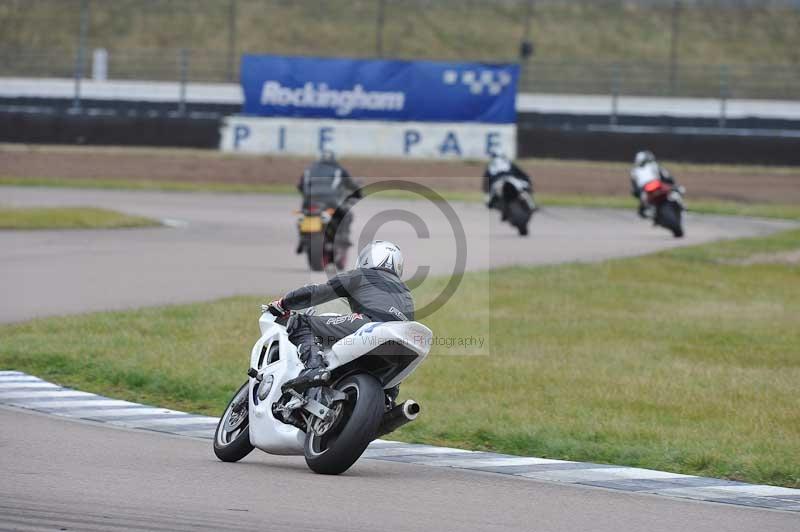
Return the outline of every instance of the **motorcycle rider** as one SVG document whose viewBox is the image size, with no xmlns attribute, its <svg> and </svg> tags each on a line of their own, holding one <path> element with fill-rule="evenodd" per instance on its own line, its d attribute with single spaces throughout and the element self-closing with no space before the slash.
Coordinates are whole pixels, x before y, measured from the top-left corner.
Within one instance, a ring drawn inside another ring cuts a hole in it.
<svg viewBox="0 0 800 532">
<path fill-rule="evenodd" d="M 655 180 L 659 180 L 670 185 L 676 185 L 676 181 L 669 171 L 668 171 L 656 161 L 654 154 L 648 150 L 644 150 L 637 153 L 634 160 L 634 165 L 630 173 L 631 183 L 631 195 L 639 200 L 638 215 L 643 218 L 647 218 L 647 206 L 646 197 L 643 193 L 645 185 Z"/>
<path fill-rule="evenodd" d="M 533 185 L 530 176 L 521 169 L 504 155 L 499 153 L 493 153 L 483 175 L 483 180 L 482 189 L 485 194 L 485 203 L 487 208 L 501 210 L 502 214 L 502 220 L 505 221 L 508 217 L 507 211 L 497 190 L 494 186 L 495 183 L 506 176 L 511 176 L 521 180 L 527 183 L 527 191 L 532 193 Z M 532 210 L 536 208 L 534 203 Z"/>
<path fill-rule="evenodd" d="M 302 208 L 306 208 L 312 203 L 319 204 L 323 210 L 330 208 L 336 209 L 335 217 L 331 222 L 335 235 L 341 229 L 340 242 L 344 245 L 349 246 L 349 228 L 352 218 L 345 216 L 361 196 L 359 192 L 360 187 L 347 170 L 338 163 L 333 152 L 324 151 L 319 160 L 307 167 L 301 176 L 297 186 L 303 197 Z M 298 255 L 303 252 L 302 239 L 297 248 Z"/>
<path fill-rule="evenodd" d="M 359 254 L 353 270 L 336 275 L 325 284 L 311 284 L 290 292 L 280 299 L 269 304 L 286 322 L 289 339 L 298 349 L 298 354 L 306 369 L 296 378 L 286 382 L 283 390 L 293 389 L 300 392 L 310 387 L 321 385 L 331 377 L 326 368 L 321 349 L 355 332 L 365 324 L 372 322 L 397 321 L 410 321 L 414 319 L 414 302 L 409 289 L 401 279 L 404 261 L 403 256 L 398 246 L 388 241 L 375 241 L 365 247 Z M 316 316 L 289 312 L 311 307 L 342 297 L 347 299 L 352 313 L 340 316 Z M 397 395 L 397 389 L 388 394 L 393 402 Z"/>
</svg>

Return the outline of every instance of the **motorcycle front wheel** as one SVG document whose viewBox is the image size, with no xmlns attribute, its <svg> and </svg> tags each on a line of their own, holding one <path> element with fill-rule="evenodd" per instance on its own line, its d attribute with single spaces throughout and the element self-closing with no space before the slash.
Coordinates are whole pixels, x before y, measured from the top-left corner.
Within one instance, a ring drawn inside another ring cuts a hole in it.
<svg viewBox="0 0 800 532">
<path fill-rule="evenodd" d="M 332 387 L 344 393 L 348 397 L 342 403 L 338 419 L 329 430 L 320 435 L 313 428 L 309 428 L 305 438 L 304 455 L 308 467 L 316 473 L 332 475 L 341 474 L 352 466 L 375 437 L 383 416 L 385 398 L 381 384 L 369 374 L 357 374 L 347 377 Z"/>
<path fill-rule="evenodd" d="M 518 230 L 520 236 L 527 236 L 528 232 L 528 225 L 531 215 L 527 207 L 519 201 L 514 201 L 509 206 L 509 211 L 510 213 L 509 220 Z"/>
<path fill-rule="evenodd" d="M 254 448 L 249 439 L 249 381 L 243 384 L 230 401 L 218 423 L 215 433 L 213 446 L 215 455 L 224 462 L 236 462 L 248 455 Z"/>
<path fill-rule="evenodd" d="M 682 211 L 679 205 L 673 202 L 669 201 L 661 205 L 658 210 L 657 215 L 658 223 L 672 232 L 675 238 L 679 238 L 683 237 L 684 233 L 682 226 Z"/>
</svg>

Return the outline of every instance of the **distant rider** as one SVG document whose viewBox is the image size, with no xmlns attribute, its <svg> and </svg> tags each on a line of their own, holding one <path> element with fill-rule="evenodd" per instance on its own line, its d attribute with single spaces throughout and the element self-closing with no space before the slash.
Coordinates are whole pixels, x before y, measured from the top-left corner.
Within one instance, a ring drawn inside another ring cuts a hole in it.
<svg viewBox="0 0 800 532">
<path fill-rule="evenodd" d="M 299 181 L 297 187 L 303 197 L 302 206 L 305 210 L 312 203 L 319 205 L 321 209 L 337 209 L 337 218 L 332 222 L 336 231 L 341 231 L 341 242 L 346 245 L 351 245 L 349 239 L 349 227 L 353 217 L 345 217 L 360 196 L 360 187 L 347 170 L 339 164 L 332 152 L 324 151 L 319 159 L 306 168 Z M 297 252 L 301 254 L 303 250 L 301 242 Z"/>
<path fill-rule="evenodd" d="M 653 181 L 658 180 L 671 185 L 676 185 L 674 177 L 663 167 L 657 162 L 654 154 L 650 151 L 640 151 L 636 154 L 633 167 L 630 173 L 631 181 L 631 195 L 639 200 L 638 215 L 643 218 L 647 217 L 647 207 L 646 198 L 643 193 L 645 185 Z"/>
<path fill-rule="evenodd" d="M 533 193 L 533 184 L 530 176 L 505 156 L 501 154 L 492 154 L 483 176 L 482 190 L 486 194 L 485 199 L 486 206 L 491 209 L 500 209 L 503 213 L 503 220 L 506 220 L 507 214 L 501 199 L 498 188 L 493 185 L 506 176 L 510 176 L 524 181 L 527 185 L 526 189 L 528 193 Z"/>
<path fill-rule="evenodd" d="M 404 261 L 400 248 L 388 241 L 375 241 L 364 248 L 358 256 L 354 269 L 337 275 L 324 284 L 311 284 L 290 292 L 281 299 L 271 302 L 270 306 L 286 320 L 289 339 L 298 349 L 299 356 L 306 368 L 298 377 L 284 383 L 284 389 L 292 388 L 300 392 L 310 387 L 323 384 L 330 378 L 322 356 L 322 349 L 355 332 L 364 325 L 371 322 L 400 321 L 414 320 L 414 303 L 410 291 L 401 278 Z M 347 298 L 352 314 L 337 316 L 317 316 L 297 313 L 290 316 L 290 310 L 298 310 L 311 307 L 341 297 Z M 387 395 L 393 401 L 397 394 L 397 389 Z"/>
</svg>

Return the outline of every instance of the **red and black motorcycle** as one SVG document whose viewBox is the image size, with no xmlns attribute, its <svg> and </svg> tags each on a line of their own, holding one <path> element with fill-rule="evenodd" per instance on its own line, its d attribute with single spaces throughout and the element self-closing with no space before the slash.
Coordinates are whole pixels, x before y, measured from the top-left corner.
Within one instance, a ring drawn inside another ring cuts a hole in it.
<svg viewBox="0 0 800 532">
<path fill-rule="evenodd" d="M 673 185 L 660 180 L 652 180 L 643 187 L 644 198 L 655 224 L 670 230 L 676 238 L 684 237 L 684 232 L 682 219 L 685 208 L 683 197 L 685 190 L 682 186 Z"/>
</svg>

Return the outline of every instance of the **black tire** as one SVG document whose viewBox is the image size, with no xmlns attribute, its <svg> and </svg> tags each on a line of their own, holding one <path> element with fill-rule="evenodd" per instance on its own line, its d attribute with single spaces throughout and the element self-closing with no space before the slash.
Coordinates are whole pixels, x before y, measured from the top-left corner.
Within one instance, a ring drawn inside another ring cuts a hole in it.
<svg viewBox="0 0 800 532">
<path fill-rule="evenodd" d="M 338 270 L 342 271 L 347 268 L 347 257 L 348 247 L 343 246 L 335 248 L 335 265 Z"/>
<path fill-rule="evenodd" d="M 249 439 L 249 380 L 239 389 L 228 404 L 219 421 L 214 436 L 214 453 L 222 462 L 236 462 L 248 455 L 254 448 Z M 229 421 L 234 413 L 233 406 L 240 406 L 243 400 L 244 414 L 230 424 Z"/>
<path fill-rule="evenodd" d="M 673 229 L 673 234 L 675 238 L 681 238 L 684 236 L 684 232 L 682 224 L 682 211 L 681 207 L 677 205 L 672 205 L 675 212 L 676 221 L 676 225 Z"/>
<path fill-rule="evenodd" d="M 323 256 L 323 233 L 313 233 L 306 236 L 306 252 L 309 266 L 312 271 L 321 271 L 324 269 Z"/>
<path fill-rule="evenodd" d="M 318 437 L 312 430 L 307 431 L 304 449 L 305 460 L 310 469 L 319 474 L 336 475 L 344 472 L 352 466 L 375 437 L 384 413 L 385 394 L 379 382 L 369 374 L 356 374 L 345 378 L 333 387 L 348 394 L 348 399 L 343 408 L 341 421 L 326 434 Z"/>
<path fill-rule="evenodd" d="M 509 222 L 518 229 L 520 236 L 527 236 L 528 232 L 528 223 L 531 217 L 531 211 L 520 201 L 512 201 L 509 205 Z"/>
<path fill-rule="evenodd" d="M 675 238 L 679 238 L 683 236 L 683 232 L 681 220 L 681 209 L 679 205 L 671 201 L 667 201 L 660 206 L 658 210 L 657 217 L 658 223 L 672 232 Z"/>
</svg>

